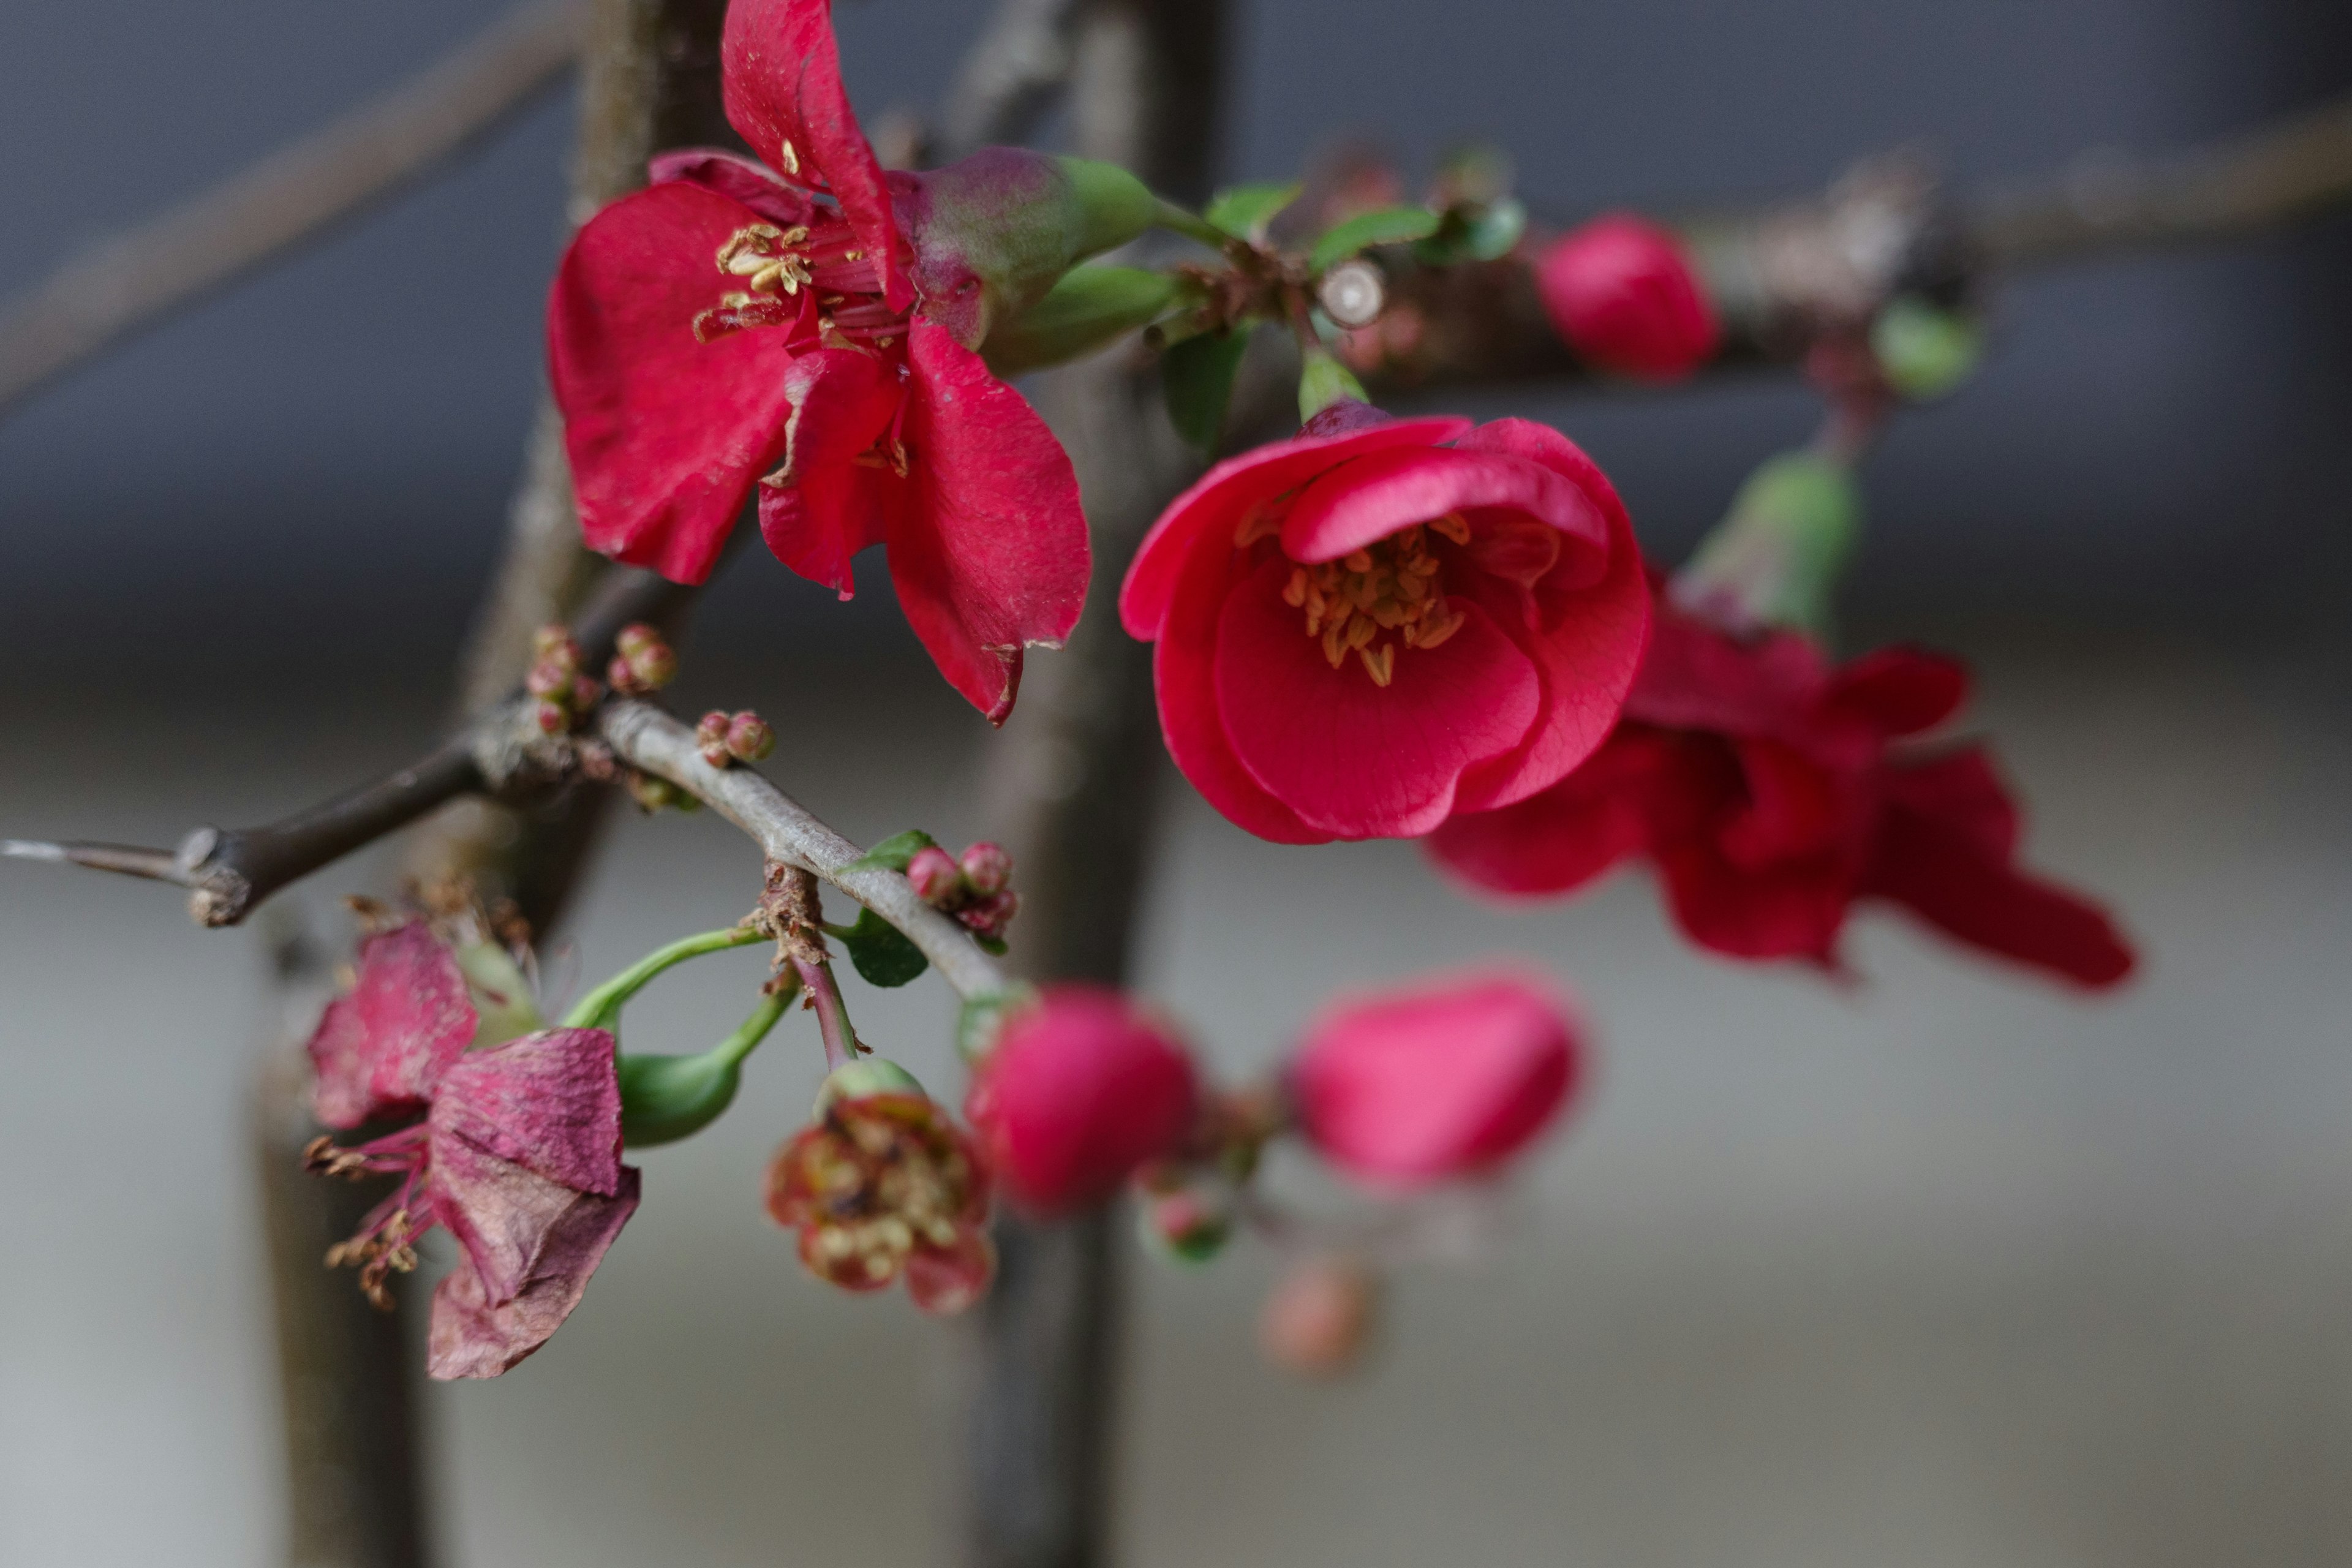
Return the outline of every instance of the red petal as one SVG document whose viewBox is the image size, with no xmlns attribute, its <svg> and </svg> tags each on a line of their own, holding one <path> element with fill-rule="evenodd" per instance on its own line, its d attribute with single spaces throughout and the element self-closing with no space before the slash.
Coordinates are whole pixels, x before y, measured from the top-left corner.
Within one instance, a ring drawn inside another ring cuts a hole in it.
<svg viewBox="0 0 2352 1568">
<path fill-rule="evenodd" d="M 733 0 L 727 12 L 722 42 L 722 89 L 728 119 L 765 163 L 786 176 L 828 187 L 862 246 L 882 269 L 885 299 L 892 310 L 906 310 L 914 298 L 903 267 L 886 177 L 850 107 L 841 77 L 829 0 Z"/>
<path fill-rule="evenodd" d="M 1193 538 L 1205 531 L 1229 536 L 1250 506 L 1267 503 L 1346 459 L 1395 447 L 1427 447 L 1459 437 L 1470 428 L 1469 420 L 1451 416 L 1381 423 L 1328 437 L 1301 437 L 1265 446 L 1218 464 L 1167 507 L 1142 542 L 1121 589 L 1121 622 L 1132 637 L 1148 641 L 1160 637 Z"/>
<path fill-rule="evenodd" d="M 727 284 L 713 262 L 719 246 L 759 215 L 696 185 L 675 182 L 638 193 L 604 209 L 582 230 L 564 257 L 550 301 L 549 337 L 552 388 L 566 420 L 566 440 L 586 542 L 594 549 L 685 584 L 708 576 L 757 476 L 773 465 L 784 440 L 789 333 L 780 330 L 747 330 L 702 344 L 692 331 L 697 314 L 716 305 Z"/>
<path fill-rule="evenodd" d="M 601 1029 L 553 1028 L 525 1036 L 490 1049 L 466 1054 L 448 1070 L 436 1092 L 429 1121 L 436 1164 L 454 1139 L 572 1190 L 612 1196 L 621 1189 L 621 1102 L 613 1036 Z"/>
<path fill-rule="evenodd" d="M 1441 867 L 1480 889 L 1512 895 L 1549 895 L 1568 892 L 1604 872 L 1620 859 L 1650 847 L 1659 797 L 1677 788 L 1680 747 L 1657 734 L 1621 731 L 1588 761 L 1553 786 L 1517 803 L 1496 810 L 1456 813 L 1425 841 Z"/>
<path fill-rule="evenodd" d="M 1834 712 L 1866 723 L 1884 737 L 1894 738 L 1923 732 L 1947 721 L 1966 701 L 1969 679 L 1966 668 L 1954 659 L 1916 648 L 1892 646 L 1863 656 L 1840 666 L 1832 679 L 1827 700 Z"/>
<path fill-rule="evenodd" d="M 1985 854 L 2005 860 L 2015 853 L 2022 832 L 2018 810 L 1990 754 L 1983 747 L 1969 746 L 1936 757 L 1887 766 L 1881 774 L 1881 786 L 1888 802 L 1936 821 L 1979 847 Z"/>
<path fill-rule="evenodd" d="M 1853 869 L 1830 854 L 1762 871 L 1737 868 L 1701 840 L 1664 849 L 1657 858 L 1675 918 L 1691 942 L 1730 956 L 1751 959 L 1804 957 L 1829 963 L 1855 888 Z"/>
<path fill-rule="evenodd" d="M 885 468 L 859 462 L 886 433 L 907 395 L 897 368 L 869 353 L 828 348 L 794 360 L 783 379 L 790 405 L 783 467 L 759 491 L 759 520 L 763 537 L 777 558 L 800 575 L 833 587 L 846 600 L 853 592 L 852 557 L 885 538 L 887 511 L 901 503 L 905 482 Z"/>
<path fill-rule="evenodd" d="M 1280 597 L 1294 566 L 1274 556 L 1227 595 L 1220 619 L 1214 670 L 1217 706 L 1234 754 L 1258 784 L 1311 825 L 1342 837 L 1416 837 L 1435 827 L 1451 812 L 1464 770 L 1517 747 L 1538 715 L 1541 686 L 1534 666 L 1476 605 L 1462 604 L 1463 627 L 1436 648 L 1395 648 L 1391 685 L 1378 687 L 1352 653 L 1335 669 L 1325 658 L 1320 639 L 1305 634 L 1301 615 Z"/>
<path fill-rule="evenodd" d="M 638 1172 L 625 1167 L 620 1190 L 614 1197 L 574 1194 L 509 1167 L 503 1181 L 486 1190 L 498 1191 L 513 1228 L 496 1237 L 478 1228 L 457 1264 L 435 1291 L 428 1337 L 428 1373 L 438 1380 L 498 1376 L 539 1349 L 576 1307 L 586 1283 L 639 1202 Z M 503 1260 L 504 1279 L 495 1288 L 479 1262 L 486 1254 Z M 473 1212 L 486 1215 L 493 1211 L 476 1204 Z"/>
<path fill-rule="evenodd" d="M 994 723 L 1011 711 L 1025 645 L 1060 646 L 1082 611 L 1090 571 L 1090 549 L 1075 474 L 1056 438 L 1026 402 L 940 327 L 917 320 L 909 338 L 912 385 L 904 433 L 916 487 L 908 505 L 889 521 L 888 552 L 893 579 L 908 621 L 948 679 Z"/>
<path fill-rule="evenodd" d="M 1475 516 L 1482 509 L 1494 509 L 1506 518 L 1528 518 L 1559 531 L 1566 571 L 1578 587 L 1595 582 L 1606 571 L 1610 543 L 1608 522 L 1600 508 L 1582 488 L 1545 466 L 1507 455 L 1431 447 L 1372 452 L 1321 475 L 1300 494 L 1282 525 L 1282 548 L 1293 560 L 1312 563 L 1336 560 L 1410 524 L 1460 511 Z"/>
<path fill-rule="evenodd" d="M 1833 850 L 1849 838 L 1869 831 L 1864 777 L 1829 767 L 1782 742 L 1752 737 L 1736 737 L 1729 742 L 1740 767 L 1747 802 L 1727 816 L 1714 837 L 1727 861 L 1745 870 L 1767 870 L 1781 864 Z"/>
<path fill-rule="evenodd" d="M 1830 664 L 1815 643 L 1792 633 L 1772 633 L 1748 640 L 1737 640 L 1661 598 L 1654 603 L 1649 644 L 1625 710 L 1629 719 L 1665 727 L 1739 734 L 1780 733 L 1811 726 L 1830 677 Z"/>
<path fill-rule="evenodd" d="M 1286 845 L 1328 842 L 1333 835 L 1308 826 L 1296 812 L 1266 792 L 1234 756 L 1217 707 L 1215 668 L 1218 634 L 1226 598 L 1247 576 L 1243 558 L 1223 536 L 1200 534 L 1174 593 L 1154 650 L 1154 684 L 1163 736 L 1172 760 L 1205 798 L 1232 822 L 1261 838 Z"/>
<path fill-rule="evenodd" d="M 920 1246 L 906 1259 L 905 1273 L 908 1295 L 919 1310 L 937 1315 L 950 1315 L 967 1310 L 985 1295 L 996 1270 L 995 1248 L 985 1232 L 974 1226 L 959 1232 L 953 1248 L 941 1250 Z"/>
<path fill-rule="evenodd" d="M 730 198 L 780 227 L 806 225 L 818 209 L 806 192 L 782 182 L 770 169 L 755 161 L 719 148 L 685 148 L 656 153 L 648 163 L 649 183 L 656 184 L 682 181 Z"/>
<path fill-rule="evenodd" d="M 358 1127 L 368 1121 L 423 1110 L 445 1073 L 474 1037 L 478 1021 L 463 974 L 453 955 L 421 921 L 368 937 L 359 951 L 357 979 L 351 993 L 329 1005 L 307 1047 L 316 1073 L 312 1107 L 320 1123 L 340 1130 Z"/>
</svg>

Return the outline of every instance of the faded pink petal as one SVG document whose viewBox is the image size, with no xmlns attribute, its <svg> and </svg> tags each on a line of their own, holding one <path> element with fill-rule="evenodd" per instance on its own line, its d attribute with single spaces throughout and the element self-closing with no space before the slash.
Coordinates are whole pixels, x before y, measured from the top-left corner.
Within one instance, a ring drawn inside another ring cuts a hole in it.
<svg viewBox="0 0 2352 1568">
<path fill-rule="evenodd" d="M 356 983 L 350 994 L 330 1004 L 308 1047 L 316 1075 L 312 1105 L 320 1122 L 344 1131 L 378 1119 L 416 1113 L 431 1100 L 436 1085 L 470 1041 L 478 1023 L 463 974 L 454 957 L 422 921 L 414 921 L 368 938 L 359 949 Z"/>
<path fill-rule="evenodd" d="M 465 1249 L 457 1264 L 436 1289 L 428 1334 L 428 1374 L 437 1379 L 497 1377 L 539 1349 L 577 1306 L 589 1279 L 639 1203 L 639 1172 L 624 1166 L 616 1193 L 607 1196 L 576 1192 L 503 1162 L 484 1158 L 477 1166 L 464 1161 L 449 1204 L 471 1223 L 458 1236 Z"/>
</svg>

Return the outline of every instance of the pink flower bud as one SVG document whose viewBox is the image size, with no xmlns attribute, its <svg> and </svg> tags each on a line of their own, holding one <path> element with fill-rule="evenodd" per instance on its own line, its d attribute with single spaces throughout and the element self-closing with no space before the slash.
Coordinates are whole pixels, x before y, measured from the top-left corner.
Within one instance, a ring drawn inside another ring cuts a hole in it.
<svg viewBox="0 0 2352 1568">
<path fill-rule="evenodd" d="M 1531 1142 L 1559 1114 L 1580 1079 L 1580 1028 L 1567 1000 L 1541 984 L 1511 973 L 1463 976 L 1360 998 L 1328 1009 L 1311 1026 L 1287 1076 L 1299 1122 L 1309 1142 L 1332 1163 L 1366 1183 L 1391 1189 L 1410 1189 L 1491 1171 Z"/>
<path fill-rule="evenodd" d="M 1189 1056 L 1165 1027 L 1117 992 L 1097 987 L 1065 984 L 1045 990 L 1036 1004 L 1007 1019 L 992 1050 L 980 1062 L 967 1105 L 967 1116 L 982 1139 L 992 1167 L 1017 1202 L 1034 1212 L 1051 1215 L 1084 1207 L 1111 1195 L 1140 1165 L 1177 1150 L 1191 1132 L 1197 1103 L 1196 1076 Z"/>
<path fill-rule="evenodd" d="M 667 644 L 657 640 L 625 652 L 622 657 L 638 687 L 646 690 L 658 689 L 669 684 L 676 677 L 677 670 L 677 657 Z"/>
<path fill-rule="evenodd" d="M 569 695 L 569 703 L 574 713 L 584 714 L 593 710 L 603 695 L 603 688 L 589 677 L 583 675 L 573 678 Z"/>
<path fill-rule="evenodd" d="M 905 874 L 919 898 L 935 908 L 951 911 L 965 902 L 969 893 L 963 871 L 946 851 L 932 845 L 918 850 L 909 859 Z"/>
<path fill-rule="evenodd" d="M 726 744 L 731 717 L 721 710 L 708 712 L 698 721 L 696 738 L 703 760 L 715 768 L 726 768 L 733 761 Z"/>
<path fill-rule="evenodd" d="M 729 722 L 724 742 L 727 752 L 739 761 L 749 763 L 763 760 L 774 751 L 776 743 L 775 732 L 770 725 L 751 710 L 737 712 Z"/>
<path fill-rule="evenodd" d="M 532 721 L 541 732 L 551 736 L 562 735 L 569 731 L 572 721 L 570 710 L 560 703 L 541 699 L 533 705 Z"/>
<path fill-rule="evenodd" d="M 1143 1213 L 1150 1241 L 1185 1262 L 1202 1262 L 1214 1257 L 1231 1237 L 1233 1218 L 1230 1205 L 1209 1193 L 1187 1185 L 1172 1191 L 1146 1195 Z"/>
<path fill-rule="evenodd" d="M 526 679 L 525 689 L 530 695 L 547 701 L 561 703 L 566 700 L 571 693 L 574 672 L 551 659 L 543 659 L 532 668 Z"/>
<path fill-rule="evenodd" d="M 1668 381 L 1685 376 L 1713 354 L 1721 338 L 1721 324 L 1699 276 L 1675 234 L 1634 215 L 1621 213 L 1598 217 L 1552 243 L 1537 263 L 1538 285 L 1548 314 L 1560 335 L 1579 354 L 1604 369 L 1647 380 Z"/>
<path fill-rule="evenodd" d="M 1010 884 L 1013 868 L 1012 858 L 1007 851 L 995 843 L 984 841 L 969 846 L 961 858 L 961 869 L 975 893 L 984 898 L 1003 891 Z"/>
<path fill-rule="evenodd" d="M 622 657 L 628 657 L 643 649 L 663 644 L 664 639 L 656 628 L 645 622 L 627 624 L 615 634 L 614 646 Z"/>
<path fill-rule="evenodd" d="M 978 900 L 956 911 L 957 919 L 978 936 L 990 939 L 1002 939 L 1019 907 L 1018 896 L 1009 889 L 989 898 Z"/>
<path fill-rule="evenodd" d="M 536 661 L 555 663 L 565 668 L 568 674 L 576 671 L 583 661 L 581 649 L 565 626 L 555 624 L 541 626 L 533 635 L 533 657 Z"/>
<path fill-rule="evenodd" d="M 1301 1376 L 1332 1379 L 1354 1369 L 1375 1324 L 1379 1282 L 1360 1265 L 1343 1257 L 1310 1258 L 1291 1267 L 1269 1296 L 1259 1318 L 1258 1335 L 1261 1351 L 1275 1364 Z"/>
<path fill-rule="evenodd" d="M 606 669 L 606 682 L 615 693 L 624 696 L 644 695 L 644 689 L 639 686 L 626 658 L 616 654 L 609 663 Z"/>
</svg>

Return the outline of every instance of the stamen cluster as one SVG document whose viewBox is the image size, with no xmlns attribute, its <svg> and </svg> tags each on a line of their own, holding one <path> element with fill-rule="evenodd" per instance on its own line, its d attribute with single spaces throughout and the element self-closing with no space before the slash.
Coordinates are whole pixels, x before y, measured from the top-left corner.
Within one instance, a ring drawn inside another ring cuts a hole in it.
<svg viewBox="0 0 2352 1568">
<path fill-rule="evenodd" d="M 1430 550 L 1426 532 L 1434 532 L 1458 545 L 1469 542 L 1468 522 L 1455 512 L 1423 524 L 1415 524 L 1335 561 L 1295 567 L 1282 595 L 1286 605 L 1304 610 L 1306 634 L 1319 637 L 1327 662 L 1336 670 L 1353 650 L 1377 686 L 1387 687 L 1393 680 L 1395 647 L 1434 648 L 1448 640 L 1464 625 L 1464 615 L 1448 605 L 1442 588 L 1442 563 Z M 1236 542 L 1246 545 L 1264 522 L 1245 523 Z M 1380 640 L 1384 633 L 1393 634 L 1393 640 Z"/>
</svg>

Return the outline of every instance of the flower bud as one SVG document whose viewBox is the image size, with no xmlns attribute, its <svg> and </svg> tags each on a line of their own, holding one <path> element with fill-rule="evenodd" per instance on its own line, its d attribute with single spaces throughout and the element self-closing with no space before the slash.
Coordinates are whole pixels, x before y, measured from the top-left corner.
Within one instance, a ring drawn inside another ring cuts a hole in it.
<svg viewBox="0 0 2352 1568">
<path fill-rule="evenodd" d="M 1025 1208 L 1043 1214 L 1064 1213 L 1095 1204 L 1115 1193 L 1140 1165 L 1175 1152 L 1192 1131 L 1199 1095 L 1191 1057 L 1164 1026 L 1118 992 L 1081 984 L 1046 988 L 1034 1005 L 1006 1019 L 993 1047 L 976 1068 L 966 1110 L 1004 1185 Z"/>
<path fill-rule="evenodd" d="M 1378 1302 L 1378 1282 L 1360 1264 L 1339 1256 L 1307 1258 L 1293 1265 L 1277 1283 L 1262 1310 L 1257 1331 L 1261 1352 L 1276 1366 L 1303 1376 L 1328 1380 L 1353 1371 L 1373 1330 Z"/>
<path fill-rule="evenodd" d="M 696 739 L 703 760 L 714 768 L 727 767 L 732 760 L 726 744 L 731 716 L 721 710 L 710 710 L 698 721 L 696 731 Z"/>
<path fill-rule="evenodd" d="M 1538 289 L 1555 330 L 1579 355 L 1605 370 L 1645 380 L 1670 381 L 1685 376 L 1713 355 L 1721 339 L 1721 321 L 1678 236 L 1637 216 L 1620 212 L 1601 216 L 1553 242 L 1537 260 Z"/>
<path fill-rule="evenodd" d="M 964 851 L 960 863 L 962 875 L 975 893 L 984 898 L 1002 892 L 1009 886 L 1013 867 L 1009 852 L 993 842 L 983 841 L 971 846 Z"/>
<path fill-rule="evenodd" d="M 525 689 L 531 696 L 551 702 L 562 703 L 570 697 L 575 672 L 554 659 L 542 659 L 532 668 L 526 678 Z"/>
<path fill-rule="evenodd" d="M 559 736 L 568 732 L 573 720 L 569 710 L 558 702 L 542 700 L 534 704 L 531 716 L 534 724 L 543 733 L 550 736 Z"/>
<path fill-rule="evenodd" d="M 1490 1172 L 1534 1141 L 1560 1112 L 1580 1076 L 1581 1033 L 1566 1000 L 1546 986 L 1509 973 L 1466 976 L 1367 996 L 1329 1007 L 1314 1022 L 1288 1071 L 1288 1085 L 1301 1129 L 1316 1150 L 1345 1173 L 1373 1186 L 1403 1191 Z"/>
<path fill-rule="evenodd" d="M 584 675 L 574 677 L 569 693 L 569 705 L 575 713 L 583 715 L 593 710 L 603 695 L 603 688 L 592 679 Z"/>
<path fill-rule="evenodd" d="M 730 1107 L 740 1086 L 740 1063 L 721 1051 L 691 1055 L 619 1056 L 618 1079 L 622 1107 L 622 1135 L 625 1145 L 642 1147 L 677 1141 L 702 1130 Z"/>
<path fill-rule="evenodd" d="M 1192 1185 L 1182 1185 L 1170 1191 L 1146 1194 L 1139 1206 L 1139 1216 L 1146 1245 L 1182 1263 L 1202 1263 L 1218 1255 L 1231 1238 L 1233 1227 L 1232 1207 L 1222 1193 Z"/>
<path fill-rule="evenodd" d="M 551 662 L 563 668 L 567 675 L 577 671 L 583 662 L 582 651 L 567 628 L 560 624 L 542 626 L 534 632 L 532 644 L 534 661 Z"/>
<path fill-rule="evenodd" d="M 631 672 L 636 685 L 646 690 L 659 689 L 668 685 L 676 677 L 678 666 L 677 655 L 667 643 L 656 641 L 622 656 Z"/>
<path fill-rule="evenodd" d="M 965 902 L 970 893 L 963 870 L 944 849 L 929 845 L 916 851 L 908 863 L 905 874 L 919 897 L 932 907 L 950 911 Z"/>
<path fill-rule="evenodd" d="M 777 738 L 772 727 L 753 711 L 747 710 L 736 713 L 729 722 L 724 740 L 725 750 L 736 760 L 748 763 L 762 761 L 774 752 Z"/>
<path fill-rule="evenodd" d="M 1018 896 L 1008 889 L 985 899 L 977 900 L 956 911 L 956 919 L 977 936 L 990 940 L 1002 940 L 1019 906 Z"/>
<path fill-rule="evenodd" d="M 625 625 L 615 634 L 614 644 L 616 650 L 625 658 L 646 648 L 662 645 L 664 640 L 658 631 L 647 623 L 637 622 Z"/>
</svg>

